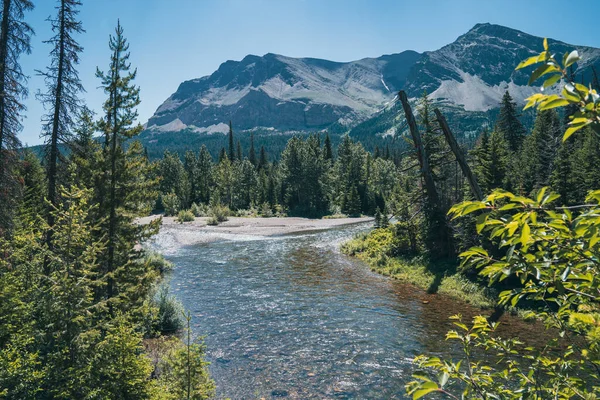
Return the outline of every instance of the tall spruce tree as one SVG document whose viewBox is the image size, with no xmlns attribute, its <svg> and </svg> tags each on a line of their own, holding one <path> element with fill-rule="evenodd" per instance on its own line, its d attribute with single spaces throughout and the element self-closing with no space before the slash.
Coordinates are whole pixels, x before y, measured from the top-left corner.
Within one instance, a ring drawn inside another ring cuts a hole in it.
<svg viewBox="0 0 600 400">
<path fill-rule="evenodd" d="M 75 118 L 79 113 L 81 105 L 79 94 L 84 91 L 76 68 L 79 63 L 79 54 L 84 50 L 74 38 L 74 34 L 80 34 L 84 32 L 81 22 L 77 18 L 81 4 L 80 0 L 59 0 L 56 17 L 50 20 L 54 37 L 44 42 L 53 46 L 50 55 L 51 62 L 44 73 L 38 70 L 38 74 L 44 77 L 47 89 L 47 93 L 38 93 L 38 97 L 48 110 L 48 114 L 43 118 L 43 135 L 46 139 L 48 193 L 47 197 L 50 203 L 54 208 L 58 203 L 57 192 L 60 155 L 59 144 L 69 142 L 75 122 Z M 47 242 L 51 246 L 52 234 L 52 227 L 54 223 L 54 213 L 48 212 L 47 221 L 50 228 L 47 235 Z"/>
<path fill-rule="evenodd" d="M 230 120 L 229 122 L 228 144 L 228 155 L 229 159 L 231 162 L 235 161 L 235 154 L 234 139 L 234 135 L 232 127 L 232 123 Z"/>
<path fill-rule="evenodd" d="M 521 162 L 523 177 L 524 175 L 523 187 L 526 193 L 532 190 L 539 189 L 550 184 L 550 178 L 559 146 L 561 142 L 562 132 L 559 117 L 555 110 L 546 110 L 538 113 L 532 134 L 525 139 L 521 155 L 522 160 Z"/>
<path fill-rule="evenodd" d="M 324 159 L 327 160 L 332 160 L 333 158 L 333 154 L 331 142 L 329 135 L 329 133 L 327 133 L 324 142 Z"/>
<path fill-rule="evenodd" d="M 261 169 L 265 169 L 268 165 L 268 160 L 264 146 L 261 146 L 259 162 L 258 163 L 258 168 Z"/>
<path fill-rule="evenodd" d="M 205 145 L 202 145 L 198 157 L 198 181 L 196 182 L 198 195 L 198 200 L 202 203 L 208 204 L 210 201 L 210 195 L 213 182 L 213 160 L 208 150 Z"/>
<path fill-rule="evenodd" d="M 192 202 L 193 203 L 198 203 L 200 202 L 197 183 L 198 185 L 199 176 L 198 159 L 196 155 L 193 151 L 189 150 L 185 152 L 184 159 L 184 166 L 186 174 L 186 177 L 188 181 L 187 185 L 189 189 L 189 195 L 188 202 L 190 206 Z"/>
<path fill-rule="evenodd" d="M 84 107 L 78 117 L 78 122 L 74 129 L 74 138 L 69 142 L 70 156 L 70 162 L 72 171 L 70 175 L 79 187 L 91 189 L 97 187 L 97 180 L 101 178 L 98 169 L 101 168 L 100 157 L 100 145 L 93 137 L 96 132 L 97 125 L 94 120 L 94 113 L 86 107 Z"/>
<path fill-rule="evenodd" d="M 20 66 L 19 59 L 23 53 L 29 54 L 31 50 L 30 41 L 33 30 L 24 20 L 25 13 L 33 9 L 33 2 L 29 0 L 2 0 L 2 17 L 0 28 L 0 235 L 11 226 L 12 217 L 19 187 L 15 174 L 15 168 L 17 156 L 15 150 L 19 147 L 20 142 L 17 136 L 22 129 L 22 113 L 26 110 L 23 100 L 27 97 L 28 91 L 25 85 L 27 79 Z"/>
<path fill-rule="evenodd" d="M 257 160 L 254 142 L 254 135 L 255 134 L 251 133 L 250 140 L 250 146 L 248 158 L 254 167 L 257 167 L 258 160 Z"/>
<path fill-rule="evenodd" d="M 102 192 L 106 194 L 100 201 L 101 212 L 108 217 L 102 224 L 101 233 L 106 239 L 106 251 L 103 258 L 103 273 L 106 281 L 105 296 L 109 299 L 121 297 L 114 302 L 109 302 L 109 311 L 114 315 L 116 305 L 124 305 L 124 296 L 134 294 L 131 286 L 143 281 L 143 274 L 135 278 L 131 274 L 138 273 L 137 268 L 135 245 L 157 231 L 157 224 L 143 225 L 134 224 L 134 218 L 149 211 L 150 205 L 147 200 L 155 195 L 156 182 L 150 179 L 150 169 L 141 144 L 137 141 L 130 142 L 127 152 L 123 148 L 123 142 L 137 136 L 143 129 L 141 125 L 134 123 L 138 115 L 136 108 L 140 104 L 139 89 L 133 82 L 136 76 L 137 70 L 131 70 L 129 46 L 119 21 L 114 34 L 110 36 L 109 45 L 112 54 L 108 74 L 97 69 L 96 75 L 101 81 L 101 85 L 108 97 L 103 106 L 105 114 L 99 125 L 105 136 L 104 152 L 104 175 Z M 134 295 L 144 296 L 141 292 Z"/>
<path fill-rule="evenodd" d="M 500 110 L 495 127 L 495 131 L 501 133 L 509 145 L 510 150 L 513 152 L 517 152 L 520 148 L 526 132 L 519 118 L 519 114 L 517 111 L 517 106 L 507 90 L 502 99 Z"/>
</svg>

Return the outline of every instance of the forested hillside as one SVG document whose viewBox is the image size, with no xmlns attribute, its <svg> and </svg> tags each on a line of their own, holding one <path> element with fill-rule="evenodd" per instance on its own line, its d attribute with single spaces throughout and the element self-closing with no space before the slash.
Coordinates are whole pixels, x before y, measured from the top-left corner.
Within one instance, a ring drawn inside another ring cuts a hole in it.
<svg viewBox="0 0 600 400">
<path fill-rule="evenodd" d="M 27 14 L 34 6 L 30 0 L 3 0 L 0 48 L 0 154 L 0 399 L 157 399 L 208 398 L 214 393 L 214 385 L 208 374 L 203 345 L 192 342 L 190 333 L 184 341 L 175 336 L 186 328 L 181 308 L 159 283 L 170 266 L 163 258 L 140 247 L 142 242 L 157 232 L 161 219 L 146 225 L 137 224 L 136 217 L 149 214 L 157 195 L 159 180 L 144 154 L 144 148 L 135 138 L 143 129 L 136 122 L 140 88 L 135 85 L 136 71 L 130 64 L 129 45 L 120 22 L 111 36 L 106 53 L 108 66 L 97 71 L 98 83 L 106 96 L 102 114 L 95 118 L 82 101 L 83 90 L 78 71 L 81 48 L 77 39 L 86 32 L 78 18 L 81 2 L 74 0 L 56 0 L 55 15 L 49 19 L 54 36 L 47 39 L 52 48 L 48 65 L 41 73 L 48 89 L 38 96 L 48 112 L 43 121 L 43 163 L 30 151 L 19 151 L 20 122 L 26 111 L 22 102 L 27 93 L 26 80 L 19 65 L 19 56 L 31 51 L 30 42 L 34 28 L 25 23 Z M 153 361 L 149 356 L 150 349 L 161 355 Z"/>
</svg>

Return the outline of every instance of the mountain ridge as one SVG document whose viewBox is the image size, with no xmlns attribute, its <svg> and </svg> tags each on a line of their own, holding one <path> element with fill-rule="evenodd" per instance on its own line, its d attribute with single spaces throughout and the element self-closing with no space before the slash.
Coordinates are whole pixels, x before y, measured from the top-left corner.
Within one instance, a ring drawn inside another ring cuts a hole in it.
<svg viewBox="0 0 600 400">
<path fill-rule="evenodd" d="M 228 132 L 228 121 L 233 121 L 236 129 L 243 131 L 257 130 L 279 133 L 322 130 L 345 132 L 371 118 L 379 118 L 380 111 L 393 100 L 398 90 L 403 89 L 414 99 L 426 91 L 432 99 L 461 111 L 456 114 L 485 113 L 497 107 L 504 92 L 508 89 L 517 102 L 521 102 L 537 89 L 527 86 L 528 71 L 515 71 L 515 67 L 521 60 L 541 51 L 542 38 L 508 27 L 487 23 L 479 23 L 454 41 L 436 50 L 419 53 L 412 50 L 347 62 L 339 62 L 307 57 L 297 58 L 271 53 L 262 56 L 248 55 L 239 61 L 227 60 L 213 74 L 183 82 L 178 88 L 157 110 L 147 123 L 147 134 L 153 136 L 165 132 L 180 132 L 210 135 Z M 560 54 L 577 48 L 582 56 L 576 72 L 590 77 L 591 67 L 600 67 L 600 48 L 572 45 L 549 38 L 552 50 Z"/>
</svg>

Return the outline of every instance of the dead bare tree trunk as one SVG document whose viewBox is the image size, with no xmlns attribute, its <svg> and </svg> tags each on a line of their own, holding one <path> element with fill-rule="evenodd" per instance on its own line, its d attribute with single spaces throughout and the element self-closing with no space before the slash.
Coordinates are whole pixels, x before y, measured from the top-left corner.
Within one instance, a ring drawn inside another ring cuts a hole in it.
<svg viewBox="0 0 600 400">
<path fill-rule="evenodd" d="M 481 201 L 483 198 L 483 194 L 479 185 L 468 164 L 464 155 L 451 131 L 445 118 L 437 108 L 435 108 L 434 113 L 446 139 L 459 164 L 461 169 L 469 184 L 472 192 L 476 199 Z"/>
<path fill-rule="evenodd" d="M 426 201 L 425 213 L 427 221 L 427 245 L 434 258 L 441 258 L 450 256 L 453 252 L 451 234 L 446 221 L 445 210 L 443 210 L 436 187 L 429 161 L 429 157 L 423 144 L 421 136 L 413 113 L 406 94 L 404 91 L 400 91 L 399 96 L 414 143 L 421 170 L 421 174 L 425 185 Z"/>
<path fill-rule="evenodd" d="M 423 177 L 428 198 L 429 198 L 432 203 L 439 207 L 439 198 L 429 163 L 429 158 L 423 145 L 420 133 L 414 116 L 406 95 L 405 91 L 399 91 L 399 98 L 402 104 L 406 118 L 416 150 L 419 163 L 421 168 L 421 172 Z"/>
</svg>

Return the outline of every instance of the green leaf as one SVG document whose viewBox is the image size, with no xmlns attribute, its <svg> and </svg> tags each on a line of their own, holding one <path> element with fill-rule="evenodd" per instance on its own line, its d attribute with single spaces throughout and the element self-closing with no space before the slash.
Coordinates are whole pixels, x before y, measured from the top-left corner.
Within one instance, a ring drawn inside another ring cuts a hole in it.
<svg viewBox="0 0 600 400">
<path fill-rule="evenodd" d="M 421 385 L 419 390 L 415 391 L 413 394 L 413 400 L 415 400 L 421 398 L 426 395 L 439 389 L 437 384 L 433 382 L 425 382 L 425 383 Z"/>
<path fill-rule="evenodd" d="M 529 85 L 533 84 L 536 80 L 542 76 L 551 72 L 561 72 L 559 68 L 554 65 L 550 64 L 544 64 L 537 68 L 532 74 L 530 78 L 528 83 Z"/>
<path fill-rule="evenodd" d="M 569 105 L 570 103 L 568 100 L 560 98 L 555 98 L 548 101 L 541 102 L 538 108 L 540 111 L 552 109 L 552 108 L 563 107 Z"/>
<path fill-rule="evenodd" d="M 530 228 L 529 224 L 526 223 L 522 228 L 520 240 L 522 245 L 525 246 L 528 242 L 530 239 Z"/>
<path fill-rule="evenodd" d="M 531 57 L 530 57 L 525 60 L 521 61 L 516 68 L 518 70 L 534 64 L 538 63 L 538 55 L 535 56 Z"/>
<path fill-rule="evenodd" d="M 566 60 L 564 64 L 564 68 L 567 68 L 580 60 L 580 57 L 577 50 L 573 50 L 566 58 Z"/>
<path fill-rule="evenodd" d="M 541 203 L 546 192 L 548 188 L 549 187 L 542 187 L 538 192 L 536 197 L 536 201 L 539 203 Z"/>
<path fill-rule="evenodd" d="M 543 84 L 543 88 L 547 88 L 554 85 L 555 84 L 562 78 L 562 75 L 560 74 L 556 74 L 546 80 Z"/>
<path fill-rule="evenodd" d="M 486 222 L 488 218 L 488 214 L 482 214 L 478 216 L 476 220 L 476 227 L 477 233 L 481 233 L 481 232 L 485 226 Z"/>
<path fill-rule="evenodd" d="M 445 372 L 440 376 L 439 383 L 440 387 L 444 387 L 448 381 L 449 377 L 449 374 L 446 372 Z"/>
<path fill-rule="evenodd" d="M 576 132 L 581 129 L 590 124 L 593 121 L 587 120 L 585 122 L 573 123 L 570 124 L 563 137 L 563 142 L 565 141 Z"/>
</svg>

